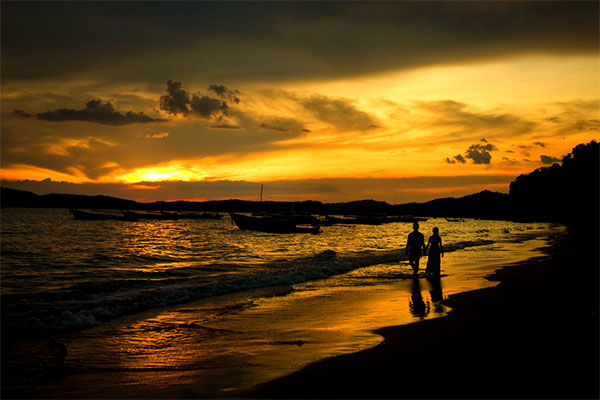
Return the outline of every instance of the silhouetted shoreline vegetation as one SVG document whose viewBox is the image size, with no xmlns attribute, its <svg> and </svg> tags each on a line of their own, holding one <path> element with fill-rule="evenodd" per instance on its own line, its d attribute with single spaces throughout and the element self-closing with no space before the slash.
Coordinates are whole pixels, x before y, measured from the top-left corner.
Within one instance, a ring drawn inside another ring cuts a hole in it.
<svg viewBox="0 0 600 400">
<path fill-rule="evenodd" d="M 486 190 L 459 198 L 442 198 L 422 203 L 410 203 L 395 205 L 373 200 L 365 200 L 337 203 L 323 203 L 319 201 L 286 202 L 266 201 L 261 202 L 232 199 L 228 200 L 196 202 L 190 201 L 159 201 L 146 203 L 100 195 L 95 196 L 67 194 L 56 194 L 38 195 L 31 192 L 1 187 L 1 207 L 60 208 L 150 210 L 220 212 L 284 212 L 307 213 L 318 215 L 357 215 L 384 214 L 390 216 L 411 215 L 415 216 L 472 218 L 526 221 L 545 221 L 569 223 L 585 220 L 598 222 L 599 186 L 599 144 L 595 141 L 575 147 L 572 152 L 563 158 L 562 163 L 537 169 L 531 173 L 518 176 L 510 185 L 510 190 L 508 194 Z"/>
</svg>

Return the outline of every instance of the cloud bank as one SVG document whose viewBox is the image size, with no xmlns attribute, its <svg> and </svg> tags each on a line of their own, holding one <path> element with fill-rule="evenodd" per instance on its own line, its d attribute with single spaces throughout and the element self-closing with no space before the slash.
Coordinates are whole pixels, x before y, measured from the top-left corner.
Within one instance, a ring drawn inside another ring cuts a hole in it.
<svg viewBox="0 0 600 400">
<path fill-rule="evenodd" d="M 128 111 L 124 113 L 117 111 L 109 100 L 103 104 L 102 100 L 91 100 L 86 105 L 84 109 L 80 110 L 68 109 L 64 108 L 36 114 L 36 118 L 40 120 L 60 122 L 65 121 L 78 121 L 91 122 L 106 125 L 119 126 L 140 123 L 162 122 L 166 120 L 152 118 L 141 112 Z M 23 117 L 31 117 L 31 115 L 21 110 L 14 110 L 12 114 Z"/>
<path fill-rule="evenodd" d="M 209 74 L 244 77 L 248 79 L 349 76 L 392 69 L 411 68 L 432 64 L 451 63 L 528 53 L 551 54 L 596 53 L 598 48 L 598 1 L 562 2 L 433 2 L 403 1 L 399 2 L 223 2 L 133 3 L 125 7 L 109 2 L 99 2 L 76 7 L 69 3 L 35 3 L 5 2 L 2 14 L 2 72 L 3 78 L 32 78 L 74 73 L 84 70 L 104 71 L 122 64 L 124 59 L 132 61 L 115 78 L 136 76 L 142 68 L 158 77 L 175 70 L 187 79 L 200 69 Z"/>
</svg>

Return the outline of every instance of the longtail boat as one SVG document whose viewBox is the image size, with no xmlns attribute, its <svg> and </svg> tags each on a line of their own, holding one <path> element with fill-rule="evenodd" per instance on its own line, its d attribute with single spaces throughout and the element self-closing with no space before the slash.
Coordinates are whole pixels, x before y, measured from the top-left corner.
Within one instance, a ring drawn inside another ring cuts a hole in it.
<svg viewBox="0 0 600 400">
<path fill-rule="evenodd" d="M 261 216 L 252 216 L 230 212 L 230 215 L 234 223 L 242 230 L 250 230 L 271 233 L 311 233 L 316 234 L 321 232 L 321 228 L 317 225 L 307 226 L 298 225 L 289 218 L 278 216 L 265 215 Z"/>
<path fill-rule="evenodd" d="M 77 209 L 70 209 L 70 211 L 73 216 L 75 220 L 112 220 L 131 221 L 135 221 L 136 219 L 135 217 L 126 215 L 107 212 L 89 211 L 85 211 Z"/>
</svg>

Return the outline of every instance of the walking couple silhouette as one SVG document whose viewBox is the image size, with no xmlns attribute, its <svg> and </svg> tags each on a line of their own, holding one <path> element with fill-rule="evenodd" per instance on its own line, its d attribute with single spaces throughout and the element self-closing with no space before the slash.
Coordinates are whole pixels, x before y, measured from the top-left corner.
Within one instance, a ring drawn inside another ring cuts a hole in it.
<svg viewBox="0 0 600 400">
<path fill-rule="evenodd" d="M 443 250 L 442 239 L 439 234 L 439 229 L 436 227 L 433 228 L 433 233 L 429 238 L 427 245 L 425 245 L 424 236 L 419 230 L 419 226 L 418 222 L 414 222 L 413 227 L 413 231 L 408 236 L 405 253 L 409 258 L 409 263 L 413 271 L 413 276 L 417 276 L 419 270 L 420 258 L 428 254 L 428 258 L 425 275 L 440 275 L 441 259 L 443 256 Z"/>
</svg>

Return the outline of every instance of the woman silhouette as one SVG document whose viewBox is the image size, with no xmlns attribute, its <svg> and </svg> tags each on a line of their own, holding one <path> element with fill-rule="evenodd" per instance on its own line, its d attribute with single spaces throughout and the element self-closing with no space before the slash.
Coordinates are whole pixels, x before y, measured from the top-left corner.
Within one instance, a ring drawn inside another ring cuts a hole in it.
<svg viewBox="0 0 600 400">
<path fill-rule="evenodd" d="M 429 237 L 428 243 L 425 250 L 427 251 L 429 249 L 427 265 L 426 269 L 425 274 L 430 275 L 440 275 L 441 256 L 443 258 L 443 251 L 442 240 L 439 234 L 439 230 L 436 226 L 433 229 L 433 235 Z"/>
</svg>

